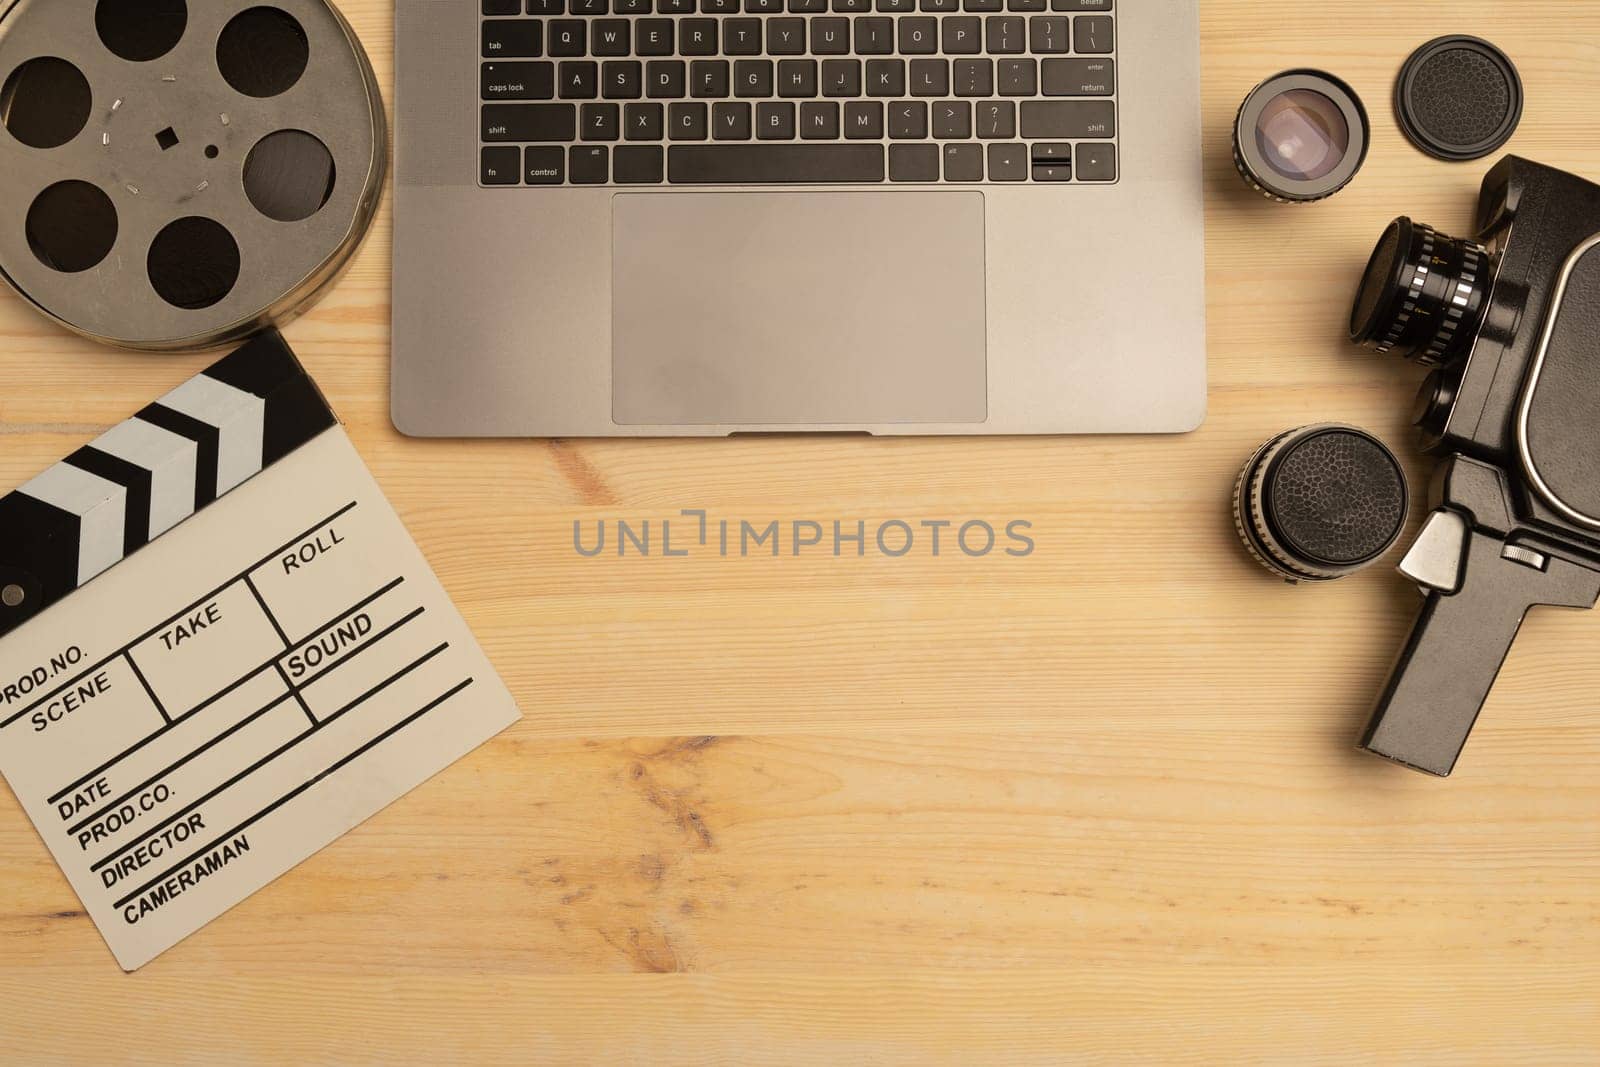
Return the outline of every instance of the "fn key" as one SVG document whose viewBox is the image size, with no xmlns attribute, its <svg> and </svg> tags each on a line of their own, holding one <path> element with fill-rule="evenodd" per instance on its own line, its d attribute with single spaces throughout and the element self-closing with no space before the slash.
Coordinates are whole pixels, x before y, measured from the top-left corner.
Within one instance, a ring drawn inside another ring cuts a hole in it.
<svg viewBox="0 0 1600 1067">
<path fill-rule="evenodd" d="M 522 154 L 520 149 L 514 146 L 483 147 L 480 158 L 480 177 L 482 185 L 513 185 L 520 184 L 521 178 Z"/>
</svg>

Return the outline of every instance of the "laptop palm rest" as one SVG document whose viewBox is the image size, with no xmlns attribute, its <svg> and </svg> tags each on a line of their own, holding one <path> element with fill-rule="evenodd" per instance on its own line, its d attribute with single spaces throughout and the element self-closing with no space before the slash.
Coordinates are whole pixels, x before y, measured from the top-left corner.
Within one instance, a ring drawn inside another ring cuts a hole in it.
<svg viewBox="0 0 1600 1067">
<path fill-rule="evenodd" d="M 829 428 L 891 424 L 965 424 L 985 422 L 987 409 L 984 201 L 979 191 L 868 193 L 864 192 L 619 194 L 613 199 L 612 412 L 618 425 Z"/>
</svg>

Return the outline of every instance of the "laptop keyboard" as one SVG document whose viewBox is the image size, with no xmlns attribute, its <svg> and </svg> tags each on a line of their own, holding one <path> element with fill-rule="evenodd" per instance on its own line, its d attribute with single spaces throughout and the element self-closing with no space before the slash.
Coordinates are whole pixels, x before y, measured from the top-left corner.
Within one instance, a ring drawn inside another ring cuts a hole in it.
<svg viewBox="0 0 1600 1067">
<path fill-rule="evenodd" d="M 483 0 L 479 179 L 484 186 L 950 183 L 1106 183 L 1118 179 L 1114 0 Z"/>
</svg>

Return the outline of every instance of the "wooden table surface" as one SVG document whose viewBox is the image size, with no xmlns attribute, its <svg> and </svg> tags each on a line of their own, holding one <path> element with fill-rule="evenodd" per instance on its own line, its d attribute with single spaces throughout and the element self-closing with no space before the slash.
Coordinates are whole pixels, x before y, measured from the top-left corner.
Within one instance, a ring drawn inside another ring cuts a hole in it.
<svg viewBox="0 0 1600 1067">
<path fill-rule="evenodd" d="M 401 438 L 387 420 L 390 225 L 387 211 L 337 291 L 286 331 L 523 707 L 524 721 L 140 971 L 122 975 L 9 791 L 0 791 L 0 1062 L 259 1061 L 714 1063 L 1407 1062 L 1597 1062 L 1600 1050 L 1600 617 L 1551 611 L 1530 620 L 1453 779 L 1435 781 L 1354 751 L 1354 741 L 1417 600 L 1389 568 L 1324 588 L 1289 588 L 1259 573 L 1234 541 L 1226 506 L 1236 468 L 1259 441 L 1289 426 L 1335 418 L 1365 425 L 1410 453 L 1407 414 L 1420 371 L 1352 349 L 1341 337 L 1353 285 L 1383 224 L 1399 212 L 1463 233 L 1486 165 L 1432 162 L 1402 141 L 1387 103 L 1397 67 L 1412 47 L 1442 32 L 1477 33 L 1499 42 L 1522 68 L 1528 107 L 1510 151 L 1600 177 L 1600 5 L 1568 0 L 1399 4 L 1205 0 L 1203 14 L 1212 414 L 1200 433 L 1173 439 L 586 441 L 423 442 Z M 0 489 L 15 485 L 207 364 L 209 358 L 116 355 L 57 330 L 7 294 L 0 306 Z M 1032 555 L 784 556 L 586 559 L 572 550 L 573 521 L 669 519 L 688 507 L 733 520 L 1032 522 Z M 1261 77 L 1293 65 L 1339 71 L 1371 104 L 1376 146 L 1355 185 L 1324 205 L 1289 210 L 1245 192 L 1228 161 L 1228 128 L 1240 98 Z M 392 6 L 384 0 L 342 0 L 386 86 L 392 85 Z"/>
</svg>

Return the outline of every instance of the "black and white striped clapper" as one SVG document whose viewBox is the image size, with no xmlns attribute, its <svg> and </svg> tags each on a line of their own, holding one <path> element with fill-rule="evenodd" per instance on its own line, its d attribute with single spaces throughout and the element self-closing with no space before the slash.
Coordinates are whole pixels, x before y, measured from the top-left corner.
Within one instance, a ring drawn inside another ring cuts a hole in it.
<svg viewBox="0 0 1600 1067">
<path fill-rule="evenodd" d="M 336 423 L 331 409 L 276 330 L 256 338 L 0 500 L 0 635 L 5 634 Z"/>
</svg>

